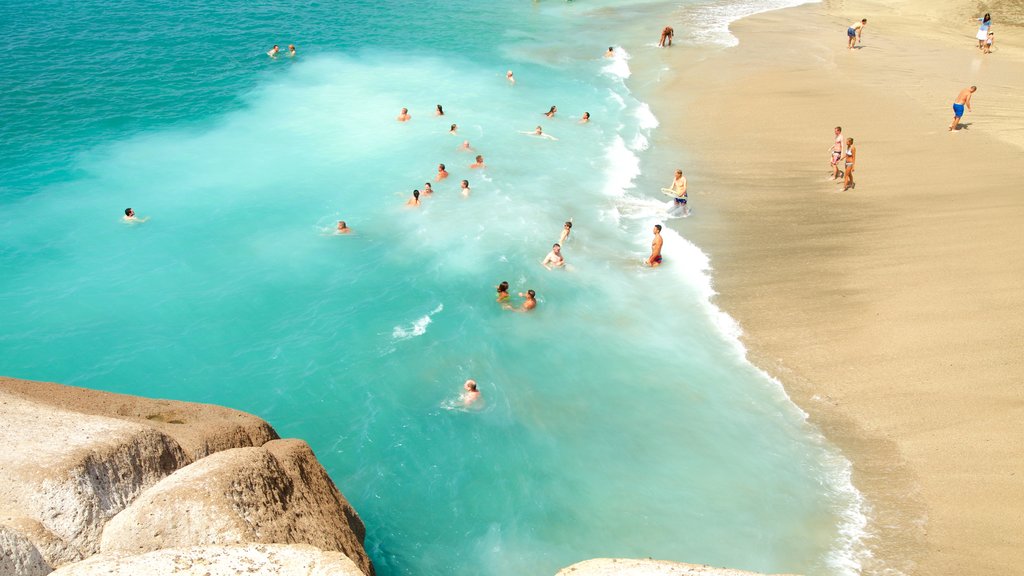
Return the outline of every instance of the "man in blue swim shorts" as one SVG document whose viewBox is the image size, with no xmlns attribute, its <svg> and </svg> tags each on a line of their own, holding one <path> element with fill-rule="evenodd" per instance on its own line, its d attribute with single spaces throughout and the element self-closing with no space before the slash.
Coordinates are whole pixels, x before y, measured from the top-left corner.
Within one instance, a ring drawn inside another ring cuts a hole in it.
<svg viewBox="0 0 1024 576">
<path fill-rule="evenodd" d="M 861 20 L 862 21 L 852 23 L 848 28 L 847 32 L 848 38 L 848 49 L 853 49 L 856 43 L 860 42 L 863 29 L 867 22 L 866 18 Z"/>
<path fill-rule="evenodd" d="M 975 86 L 971 86 L 960 91 L 953 104 L 954 117 L 948 131 L 959 130 L 959 122 L 964 113 L 965 105 L 968 112 L 971 111 L 971 98 L 973 94 L 978 88 Z"/>
</svg>

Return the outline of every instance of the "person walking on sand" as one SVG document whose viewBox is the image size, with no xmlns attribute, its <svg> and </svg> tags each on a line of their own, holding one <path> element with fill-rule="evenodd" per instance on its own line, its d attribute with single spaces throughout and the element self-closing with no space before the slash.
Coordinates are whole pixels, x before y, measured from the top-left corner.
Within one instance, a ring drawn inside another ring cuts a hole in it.
<svg viewBox="0 0 1024 576">
<path fill-rule="evenodd" d="M 855 168 L 857 151 L 854 145 L 854 139 L 852 138 L 847 138 L 846 143 L 844 173 L 844 184 L 843 191 L 853 188 L 855 188 L 855 183 L 853 180 L 853 173 Z"/>
<path fill-rule="evenodd" d="M 855 22 L 850 25 L 847 30 L 848 40 L 848 49 L 853 49 L 857 43 L 861 42 L 862 36 L 862 32 L 867 23 L 867 19 L 863 19 L 859 22 Z"/>
<path fill-rule="evenodd" d="M 663 241 L 661 234 L 662 226 L 659 224 L 655 224 L 653 230 L 654 236 L 652 242 L 652 250 L 650 255 L 646 262 L 652 268 L 659 266 L 662 262 L 661 249 L 662 251 Z"/>
<path fill-rule="evenodd" d="M 978 41 L 978 48 L 983 49 L 988 38 L 988 36 L 992 23 L 990 14 L 986 13 L 982 18 L 975 19 L 980 23 L 976 37 Z"/>
<path fill-rule="evenodd" d="M 836 180 L 841 177 L 842 173 L 839 166 L 839 162 L 843 155 L 843 142 L 842 129 L 840 126 L 836 126 L 834 130 L 835 138 L 834 142 L 830 149 L 831 154 L 832 180 Z"/>
<path fill-rule="evenodd" d="M 674 29 L 670 26 L 665 26 L 662 31 L 658 45 L 659 47 L 672 46 L 672 39 L 674 35 Z"/>
<path fill-rule="evenodd" d="M 973 93 L 977 90 L 977 86 L 971 86 L 960 91 L 953 104 L 954 117 L 952 122 L 949 127 L 949 131 L 960 130 L 960 120 L 964 113 L 965 105 L 967 111 L 972 111 L 971 106 L 971 100 Z"/>
</svg>

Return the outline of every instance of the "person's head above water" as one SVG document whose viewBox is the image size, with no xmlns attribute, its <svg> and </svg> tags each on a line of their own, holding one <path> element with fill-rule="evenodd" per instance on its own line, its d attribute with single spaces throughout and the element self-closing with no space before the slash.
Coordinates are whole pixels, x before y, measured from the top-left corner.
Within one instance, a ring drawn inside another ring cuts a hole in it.
<svg viewBox="0 0 1024 576">
<path fill-rule="evenodd" d="M 554 243 L 552 247 L 552 250 L 556 252 L 559 251 L 561 247 L 560 244 L 556 243 Z"/>
<path fill-rule="evenodd" d="M 129 207 L 124 210 L 124 213 L 126 217 L 133 217 L 134 213 L 133 209 Z"/>
<path fill-rule="evenodd" d="M 535 298 L 535 291 L 531 289 L 530 288 L 527 292 L 527 294 L 528 298 L 533 299 Z"/>
<path fill-rule="evenodd" d="M 455 132 L 457 129 L 457 124 L 452 123 L 450 127 L 450 132 Z"/>
<path fill-rule="evenodd" d="M 570 229 L 572 228 L 572 222 L 570 221 L 566 221 L 563 228 Z"/>
<path fill-rule="evenodd" d="M 436 107 L 436 111 L 438 115 L 444 115 L 444 113 L 443 108 L 441 104 L 437 104 Z"/>
<path fill-rule="evenodd" d="M 464 385 L 464 389 L 468 391 L 474 392 L 478 391 L 477 388 L 477 383 L 471 379 L 467 379 Z"/>
<path fill-rule="evenodd" d="M 467 188 L 469 187 L 469 183 L 468 180 L 463 179 L 461 182 L 462 187 Z"/>
<path fill-rule="evenodd" d="M 445 166 L 442 162 L 442 164 L 439 164 L 438 169 L 439 171 L 443 171 L 445 170 Z"/>
<path fill-rule="evenodd" d="M 414 189 L 413 193 L 413 197 L 417 200 L 420 196 L 420 192 L 418 189 Z"/>
<path fill-rule="evenodd" d="M 507 281 L 503 281 L 498 285 L 497 290 L 499 292 L 507 292 L 509 288 L 509 284 Z"/>
</svg>

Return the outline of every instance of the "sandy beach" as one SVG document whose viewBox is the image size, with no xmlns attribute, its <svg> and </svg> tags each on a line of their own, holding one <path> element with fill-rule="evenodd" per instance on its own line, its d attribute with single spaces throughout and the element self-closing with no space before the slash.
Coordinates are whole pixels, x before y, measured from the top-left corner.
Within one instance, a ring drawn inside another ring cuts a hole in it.
<svg viewBox="0 0 1024 576">
<path fill-rule="evenodd" d="M 1010 574 L 1024 564 L 1024 352 L 1024 204 L 1019 181 L 1024 139 L 1024 30 L 999 23 L 1022 20 L 1020 5 L 991 5 L 998 50 L 985 56 L 976 47 L 976 4 L 914 0 L 895 7 L 878 3 L 830 1 L 752 16 L 731 26 L 741 45 L 710 52 L 681 45 L 634 56 L 669 71 L 649 96 L 662 125 L 655 148 L 683 141 L 693 156 L 684 160 L 695 216 L 670 225 L 711 254 L 719 305 L 741 322 L 752 361 L 782 380 L 791 396 L 854 463 L 854 482 L 871 504 L 872 558 L 865 562 L 865 573 L 954 574 Z M 855 189 L 845 192 L 830 179 L 829 150 L 837 124 L 859 147 Z M 949 133 L 952 101 L 962 87 L 979 86 L 961 131 Z M 862 17 L 869 20 L 859 49 L 846 49 L 846 27 Z M 666 185 L 675 166 L 655 166 L 656 157 L 644 172 L 662 171 Z M 678 38 L 685 38 L 687 18 L 673 13 Z"/>
</svg>

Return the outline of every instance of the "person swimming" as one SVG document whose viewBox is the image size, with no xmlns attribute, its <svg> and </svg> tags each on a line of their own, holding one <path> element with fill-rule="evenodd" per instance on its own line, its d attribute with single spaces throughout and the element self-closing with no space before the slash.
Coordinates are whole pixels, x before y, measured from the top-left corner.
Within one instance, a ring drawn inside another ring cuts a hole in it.
<svg viewBox="0 0 1024 576">
<path fill-rule="evenodd" d="M 553 105 L 552 105 L 548 111 L 543 114 L 547 117 L 550 118 L 554 117 L 557 111 L 557 107 Z"/>
<path fill-rule="evenodd" d="M 296 48 L 294 44 L 289 44 L 288 51 L 288 57 L 294 58 L 297 54 Z"/>
<path fill-rule="evenodd" d="M 439 182 L 444 179 L 446 179 L 449 175 L 444 164 L 443 163 L 438 165 L 438 172 L 434 182 Z"/>
<path fill-rule="evenodd" d="M 571 232 L 572 226 L 572 221 L 565 221 L 559 240 L 558 244 L 564 244 L 569 237 Z"/>
<path fill-rule="evenodd" d="M 280 50 L 279 51 L 279 46 L 275 44 L 267 53 L 268 56 L 272 58 L 276 58 Z"/>
<path fill-rule="evenodd" d="M 614 48 L 610 45 L 604 55 L 605 58 L 612 58 L 615 56 L 614 52 Z"/>
<path fill-rule="evenodd" d="M 556 243 L 552 245 L 552 249 L 542 262 L 542 266 L 551 271 L 553 267 L 565 267 L 565 262 L 564 258 L 561 254 L 561 248 L 560 244 Z"/>
<path fill-rule="evenodd" d="M 424 182 L 424 187 L 421 194 L 427 196 L 432 195 L 433 191 L 432 186 L 430 182 Z"/>
<path fill-rule="evenodd" d="M 509 83 L 509 84 L 514 85 L 516 81 L 514 77 L 513 72 L 512 70 L 508 70 L 506 73 L 506 78 Z"/>
<path fill-rule="evenodd" d="M 584 112 L 580 120 L 579 119 L 579 123 L 588 123 L 590 120 L 590 113 L 588 112 Z"/>
<path fill-rule="evenodd" d="M 454 124 L 451 124 L 449 133 L 456 136 L 458 128 L 457 124 L 453 123 Z"/>
<path fill-rule="evenodd" d="M 471 146 L 469 141 L 468 140 L 464 140 L 457 148 L 456 150 L 459 151 L 474 151 L 474 150 Z"/>
<path fill-rule="evenodd" d="M 462 406 L 467 408 L 473 405 L 481 399 L 481 395 L 478 389 L 477 383 L 471 379 L 467 379 L 463 387 L 464 391 L 461 397 Z"/>
<path fill-rule="evenodd" d="M 509 283 L 506 281 L 502 281 L 497 287 L 497 302 L 501 303 L 506 301 L 510 299 L 509 288 Z"/>
<path fill-rule="evenodd" d="M 123 220 L 128 223 L 141 223 L 145 222 L 149 219 L 148 217 L 142 218 L 137 217 L 133 209 L 129 207 L 124 210 Z"/>
<path fill-rule="evenodd" d="M 336 230 L 336 234 L 348 234 L 352 232 L 351 228 L 348 227 L 345 221 L 339 220 L 337 224 Z"/>
<path fill-rule="evenodd" d="M 441 104 L 437 104 L 436 106 L 435 115 L 438 116 L 444 116 L 445 114 L 443 108 Z"/>
<path fill-rule="evenodd" d="M 461 193 L 463 197 L 467 197 L 470 195 L 471 191 L 468 180 L 461 180 L 460 187 Z"/>
<path fill-rule="evenodd" d="M 507 303 L 502 307 L 507 310 L 521 312 L 527 312 L 534 309 L 537 304 L 535 291 L 531 289 L 524 294 L 520 292 L 517 296 L 525 298 L 525 300 L 520 308 L 516 308 Z"/>
<path fill-rule="evenodd" d="M 556 141 L 559 139 L 555 137 L 544 133 L 542 127 L 538 125 L 533 132 L 524 131 L 520 131 L 521 134 L 529 135 Z"/>
<path fill-rule="evenodd" d="M 476 169 L 485 168 L 486 166 L 482 155 L 477 155 L 475 158 L 475 162 L 469 166 L 472 169 Z"/>
<path fill-rule="evenodd" d="M 400 122 L 405 122 L 411 119 L 411 115 L 408 113 L 408 109 L 403 107 L 400 113 L 396 119 Z"/>
<path fill-rule="evenodd" d="M 412 198 L 407 201 L 406 205 L 412 207 L 418 207 L 421 205 L 420 196 L 420 191 L 417 189 L 415 189 L 412 194 Z"/>
</svg>

